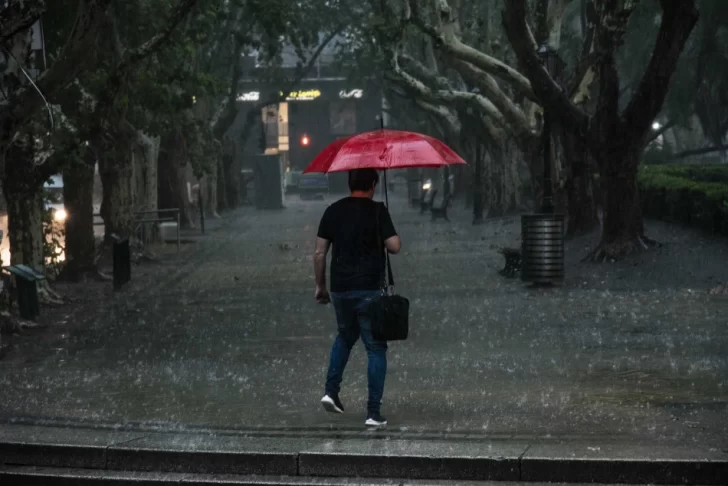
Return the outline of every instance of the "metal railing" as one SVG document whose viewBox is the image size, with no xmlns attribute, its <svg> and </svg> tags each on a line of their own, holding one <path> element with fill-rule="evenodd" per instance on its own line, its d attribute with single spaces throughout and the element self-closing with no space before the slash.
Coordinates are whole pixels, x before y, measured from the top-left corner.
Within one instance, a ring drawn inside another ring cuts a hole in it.
<svg viewBox="0 0 728 486">
<path fill-rule="evenodd" d="M 154 210 L 138 211 L 134 213 L 135 218 L 141 217 L 143 219 L 135 219 L 134 224 L 135 222 L 135 234 L 141 230 L 143 235 L 141 239 L 142 241 L 146 240 L 144 233 L 144 225 L 152 223 L 176 222 L 176 239 L 177 251 L 179 254 L 181 241 L 180 230 L 180 208 L 174 208 L 172 209 L 158 209 Z M 156 213 L 158 217 L 146 217 L 147 215 L 151 215 Z M 159 216 L 163 214 L 172 214 L 172 216 Z"/>
<path fill-rule="evenodd" d="M 180 208 L 173 208 L 171 209 L 161 209 L 138 211 L 133 213 L 134 219 L 134 235 L 138 235 L 141 231 L 142 235 L 139 240 L 146 243 L 145 225 L 155 223 L 172 222 L 176 222 L 176 241 L 177 251 L 179 254 L 181 245 L 180 220 Z M 102 226 L 106 223 L 102 221 L 98 222 L 94 220 L 94 226 Z M 93 214 L 94 219 L 102 216 L 99 214 Z M 155 217 L 146 217 L 154 214 L 159 215 Z M 171 216 L 160 216 L 165 214 L 171 214 Z"/>
</svg>

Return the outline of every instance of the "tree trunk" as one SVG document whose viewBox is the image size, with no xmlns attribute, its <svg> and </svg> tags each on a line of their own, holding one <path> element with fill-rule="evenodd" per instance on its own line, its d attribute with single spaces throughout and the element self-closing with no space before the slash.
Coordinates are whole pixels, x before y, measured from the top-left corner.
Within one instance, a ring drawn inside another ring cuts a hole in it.
<svg viewBox="0 0 728 486">
<path fill-rule="evenodd" d="M 625 153 L 593 154 L 603 157 L 608 157 L 612 160 L 600 160 L 601 175 L 605 194 L 605 202 L 602 235 L 599 246 L 586 258 L 594 261 L 616 260 L 630 254 L 648 249 L 654 242 L 645 236 L 641 204 L 637 179 L 640 150 L 635 150 Z"/>
<path fill-rule="evenodd" d="M 141 211 L 145 213 L 140 215 L 140 219 L 149 219 L 157 216 L 157 212 L 148 212 L 158 210 L 158 168 L 160 148 L 160 138 L 147 135 L 143 131 L 137 130 L 132 146 L 132 150 L 134 170 L 134 205 L 137 211 Z M 154 223 L 143 223 L 142 228 L 142 239 L 145 244 L 154 241 L 159 237 Z"/>
<path fill-rule="evenodd" d="M 220 218 L 218 211 L 218 165 L 216 162 L 211 169 L 211 172 L 203 178 L 205 188 L 203 192 L 205 196 L 204 203 L 205 205 L 204 210 L 206 215 L 215 218 Z"/>
<path fill-rule="evenodd" d="M 65 248 L 66 264 L 59 278 L 66 279 L 74 282 L 78 282 L 91 275 L 96 275 L 98 271 L 95 263 L 95 238 L 94 234 L 93 201 L 95 158 L 90 150 L 87 150 L 83 157 L 73 161 L 66 167 L 63 173 L 64 188 L 63 190 L 64 204 L 68 214 L 65 224 Z"/>
<path fill-rule="evenodd" d="M 192 228 L 196 227 L 195 222 L 196 218 L 193 218 L 193 210 L 192 203 L 190 200 L 194 195 L 188 185 L 188 181 L 191 185 L 191 182 L 188 178 L 187 161 L 186 157 L 177 159 L 178 163 L 175 168 L 176 172 L 177 183 L 176 186 L 179 192 L 176 199 L 179 201 L 180 215 L 180 222 L 183 227 Z"/>
<path fill-rule="evenodd" d="M 230 208 L 227 204 L 227 193 L 226 189 L 227 179 L 224 166 L 223 159 L 224 158 L 220 157 L 216 165 L 216 172 L 217 176 L 216 178 L 217 192 L 216 190 L 217 198 L 217 208 L 218 212 L 222 212 Z"/>
<path fill-rule="evenodd" d="M 476 225 L 483 222 L 484 214 L 484 200 L 483 193 L 485 189 L 483 182 L 483 149 L 481 143 L 476 140 L 475 147 L 475 162 L 473 167 L 472 186 L 473 216 L 473 224 Z"/>
<path fill-rule="evenodd" d="M 232 209 L 236 208 L 241 204 L 240 189 L 240 168 L 237 162 L 236 151 L 233 142 L 227 141 L 224 146 L 223 157 L 223 164 L 225 176 L 225 185 L 226 201 L 228 209 Z"/>
<path fill-rule="evenodd" d="M 9 162 L 5 167 L 5 176 L 3 182 L 3 189 L 7 203 L 8 223 L 8 237 L 10 245 L 11 257 L 11 264 L 25 264 L 43 273 L 45 267 L 43 222 L 44 216 L 43 181 L 35 171 L 32 152 L 26 144 L 11 146 L 7 153 L 7 158 Z"/>
<path fill-rule="evenodd" d="M 101 215 L 104 221 L 105 233 L 105 241 L 111 242 L 113 234 L 123 239 L 131 237 L 133 232 L 134 169 L 131 151 L 129 145 L 116 138 L 116 143 L 110 141 L 96 151 L 99 158 L 99 169 L 103 190 L 101 209 Z"/>
<path fill-rule="evenodd" d="M 564 165 L 567 175 L 565 188 L 567 223 L 567 235 L 572 236 L 587 233 L 598 227 L 599 223 L 597 201 L 592 176 L 592 170 L 591 157 L 588 151 L 573 134 L 565 130 L 560 130 L 560 142 L 563 149 Z"/>
<path fill-rule="evenodd" d="M 24 264 L 43 273 L 45 265 L 43 248 L 44 244 L 43 223 L 44 209 L 42 190 L 38 188 L 35 190 L 17 191 L 9 183 L 6 187 L 8 204 L 8 233 L 11 255 L 11 265 Z M 10 181 L 6 179 L 6 183 Z"/>
<path fill-rule="evenodd" d="M 159 206 L 165 209 L 176 208 L 180 210 L 180 224 L 189 227 L 195 227 L 190 217 L 190 206 L 187 188 L 187 155 L 182 134 L 178 130 L 166 135 L 163 140 L 163 147 L 159 161 Z"/>
<path fill-rule="evenodd" d="M 160 147 L 160 138 L 150 136 L 141 131 L 137 131 L 136 138 L 133 144 L 133 158 L 134 164 L 135 186 L 134 192 L 135 196 L 135 206 L 142 211 L 155 211 L 158 207 L 158 163 Z"/>
<path fill-rule="evenodd" d="M 490 142 L 484 154 L 482 184 L 484 199 L 484 205 L 489 218 L 507 215 L 521 209 L 521 196 L 522 184 L 519 176 L 522 153 L 515 143 L 508 139 Z"/>
</svg>

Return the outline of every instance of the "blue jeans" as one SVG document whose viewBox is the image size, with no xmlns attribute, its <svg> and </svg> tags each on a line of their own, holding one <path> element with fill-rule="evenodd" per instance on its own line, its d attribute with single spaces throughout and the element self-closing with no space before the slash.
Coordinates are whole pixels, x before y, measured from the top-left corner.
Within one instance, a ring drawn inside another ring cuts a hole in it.
<svg viewBox="0 0 728 486">
<path fill-rule="evenodd" d="M 332 396 L 338 396 L 345 368 L 348 362 L 351 350 L 360 336 L 365 346 L 368 357 L 368 400 L 367 407 L 370 414 L 379 413 L 383 394 L 387 365 L 386 353 L 388 344 L 384 341 L 375 340 L 372 334 L 371 319 L 366 313 L 367 306 L 381 295 L 381 291 L 351 291 L 340 293 L 332 293 L 331 296 L 336 315 L 338 327 L 338 334 L 332 348 L 326 383 L 326 394 Z"/>
</svg>

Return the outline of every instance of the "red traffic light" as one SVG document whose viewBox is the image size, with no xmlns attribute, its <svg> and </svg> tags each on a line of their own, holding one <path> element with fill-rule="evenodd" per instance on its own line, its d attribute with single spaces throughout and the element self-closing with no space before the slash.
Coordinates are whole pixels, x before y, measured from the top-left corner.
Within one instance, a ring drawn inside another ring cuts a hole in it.
<svg viewBox="0 0 728 486">
<path fill-rule="evenodd" d="M 307 146 L 310 144 L 310 140 L 308 136 L 306 135 L 304 135 L 301 139 L 301 143 L 303 146 Z"/>
</svg>

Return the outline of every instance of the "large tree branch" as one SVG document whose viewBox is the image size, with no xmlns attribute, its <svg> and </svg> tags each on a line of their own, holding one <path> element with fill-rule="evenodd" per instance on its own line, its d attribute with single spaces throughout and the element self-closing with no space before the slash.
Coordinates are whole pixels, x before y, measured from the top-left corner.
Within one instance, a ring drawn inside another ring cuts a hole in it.
<svg viewBox="0 0 728 486">
<path fill-rule="evenodd" d="M 461 128 L 460 120 L 457 115 L 447 106 L 439 102 L 426 100 L 421 93 L 404 82 L 394 74 L 386 72 L 384 78 L 390 81 L 388 89 L 399 97 L 415 103 L 418 107 L 444 121 L 451 126 L 453 130 L 459 132 Z M 422 72 L 422 76 L 430 76 L 438 80 L 439 84 L 436 89 L 449 89 L 449 86 L 444 79 L 434 76 L 432 72 L 426 70 L 423 65 L 419 67 L 428 72 Z"/>
<path fill-rule="evenodd" d="M 674 127 L 677 124 L 671 120 L 664 125 L 663 125 L 658 129 L 651 132 L 647 139 L 646 145 L 650 143 L 658 138 Z"/>
<path fill-rule="evenodd" d="M 237 115 L 237 96 L 240 79 L 242 78 L 242 72 L 243 68 L 239 58 L 242 50 L 243 44 L 242 38 L 236 38 L 234 50 L 235 54 L 233 57 L 235 60 L 232 67 L 228 94 L 218 111 L 213 118 L 211 128 L 214 136 L 217 140 L 221 140 L 229 128 L 234 122 Z"/>
<path fill-rule="evenodd" d="M 436 28 L 428 24 L 423 18 L 418 8 L 416 8 L 417 2 L 413 0 L 410 2 L 412 14 L 411 20 L 422 32 L 432 37 L 441 50 L 462 60 L 471 63 L 480 69 L 490 74 L 508 82 L 522 95 L 534 101 L 536 98 L 527 77 L 523 76 L 520 72 L 503 62 L 476 49 L 462 42 L 457 35 L 454 15 L 447 0 L 435 0 L 440 21 L 440 27 Z"/>
<path fill-rule="evenodd" d="M 0 7 L 0 43 L 3 44 L 16 35 L 31 28 L 34 23 L 38 21 L 46 9 L 45 0 L 10 0 L 9 3 Z"/>
<path fill-rule="evenodd" d="M 39 92 L 51 102 L 83 72 L 88 69 L 90 63 L 93 59 L 99 31 L 105 20 L 106 11 L 112 0 L 85 0 L 80 2 L 73 28 L 69 37 L 57 60 L 39 78 L 36 82 L 36 86 L 25 86 L 12 94 L 5 107 L 0 112 L 3 135 L 3 139 L 11 132 L 22 126 L 44 106 L 45 101 Z"/>
<path fill-rule="evenodd" d="M 404 87 L 390 85 L 385 89 L 389 92 L 407 102 L 414 100 L 415 106 L 432 117 L 437 124 L 441 126 L 444 124 L 447 131 L 454 135 L 459 134 L 462 128 L 459 116 L 446 106 L 439 104 L 426 101 L 415 93 L 410 92 Z M 385 77 L 396 83 L 399 81 L 395 79 L 390 75 L 385 75 Z M 423 120 L 418 120 L 416 116 L 412 120 L 421 122 Z"/>
<path fill-rule="evenodd" d="M 439 102 L 464 102 L 476 107 L 487 115 L 496 120 L 498 125 L 507 126 L 507 123 L 504 117 L 492 102 L 480 94 L 451 90 L 440 89 L 436 90 L 431 89 L 424 83 L 420 80 L 412 76 L 400 67 L 397 54 L 393 53 L 391 57 L 391 66 L 396 79 L 398 79 L 411 90 L 422 96 L 427 100 Z"/>
<path fill-rule="evenodd" d="M 632 143 L 642 145 L 651 127 L 653 121 L 662 108 L 668 92 L 671 78 L 674 73 L 680 56 L 691 33 L 698 19 L 698 14 L 694 0 L 660 0 L 663 11 L 661 24 L 656 43 L 650 62 L 637 90 L 623 113 L 622 119 L 623 131 L 631 133 Z"/>
<path fill-rule="evenodd" d="M 504 116 L 512 130 L 518 137 L 530 138 L 534 136 L 527 116 L 508 96 L 500 87 L 494 78 L 476 67 L 470 63 L 457 59 L 450 58 L 445 61 L 458 71 L 463 78 L 470 84 L 477 87 L 485 97 L 487 97 Z"/>
<path fill-rule="evenodd" d="M 438 75 L 436 71 L 429 69 L 421 63 L 409 55 L 402 53 L 398 53 L 398 61 L 408 72 L 413 72 L 416 77 L 421 79 L 432 88 L 439 89 L 452 89 L 450 83 L 446 77 Z"/>
<path fill-rule="evenodd" d="M 703 148 L 686 150 L 678 153 L 674 154 L 673 158 L 678 159 L 684 158 L 695 155 L 702 155 L 710 153 L 728 151 L 728 145 L 722 145 L 718 146 L 706 147 Z"/>
<path fill-rule="evenodd" d="M 526 22 L 527 14 L 526 0 L 509 0 L 503 13 L 502 20 L 508 39 L 536 94 L 541 103 L 565 126 L 578 133 L 585 134 L 589 125 L 589 116 L 571 102 L 568 96 L 552 78 L 542 64 L 537 52 L 536 44 L 532 34 Z"/>
<path fill-rule="evenodd" d="M 123 71 L 143 60 L 163 46 L 169 39 L 176 28 L 186 17 L 195 6 L 199 0 L 180 0 L 180 2 L 175 8 L 171 16 L 162 31 L 157 34 L 136 48 L 126 51 L 123 58 L 117 66 L 117 71 L 123 72 Z"/>
</svg>

